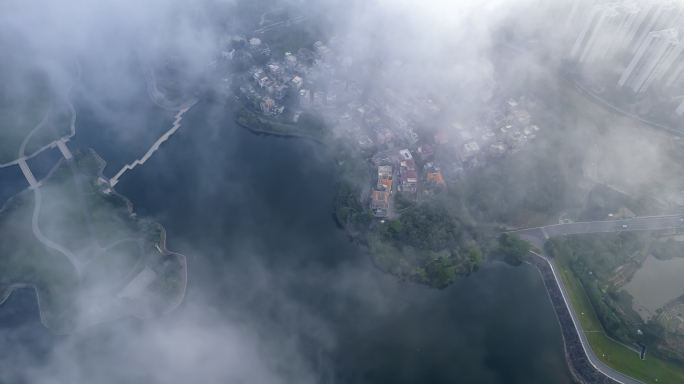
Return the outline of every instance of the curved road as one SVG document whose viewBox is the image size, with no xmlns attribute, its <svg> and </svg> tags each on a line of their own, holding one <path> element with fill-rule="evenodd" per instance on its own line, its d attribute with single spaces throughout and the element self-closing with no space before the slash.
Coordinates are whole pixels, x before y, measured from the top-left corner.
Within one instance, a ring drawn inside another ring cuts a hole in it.
<svg viewBox="0 0 684 384">
<path fill-rule="evenodd" d="M 35 206 L 32 218 L 32 229 L 36 238 L 43 244 L 48 247 L 56 250 L 66 256 L 76 269 L 79 276 L 80 277 L 84 266 L 82 262 L 70 251 L 62 246 L 46 238 L 39 229 L 38 222 L 38 218 L 42 202 L 42 196 L 39 188 L 34 188 L 35 198 Z"/>
<path fill-rule="evenodd" d="M 536 247 L 543 250 L 542 255 L 531 252 L 533 254 L 543 258 L 551 267 L 555 280 L 559 287 L 580 339 L 585 353 L 591 364 L 599 371 L 608 377 L 620 383 L 627 384 L 644 384 L 642 382 L 612 369 L 600 361 L 591 348 L 582 328 L 555 263 L 546 253 L 544 249 L 544 243 L 551 237 L 562 235 L 593 233 L 602 233 L 624 231 L 647 230 L 656 230 L 678 228 L 684 228 L 684 214 L 650 217 L 643 217 L 630 219 L 594 222 L 581 222 L 565 224 L 560 224 L 522 230 L 512 232 L 516 233 Z"/>
</svg>

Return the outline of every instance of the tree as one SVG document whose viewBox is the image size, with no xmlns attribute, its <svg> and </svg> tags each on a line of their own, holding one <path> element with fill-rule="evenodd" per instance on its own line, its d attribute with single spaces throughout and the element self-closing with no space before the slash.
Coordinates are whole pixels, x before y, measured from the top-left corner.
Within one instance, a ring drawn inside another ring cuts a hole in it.
<svg viewBox="0 0 684 384">
<path fill-rule="evenodd" d="M 391 229 L 394 233 L 398 233 L 402 231 L 403 226 L 400 220 L 395 220 L 391 222 Z"/>
<path fill-rule="evenodd" d="M 482 260 L 482 253 L 480 249 L 478 248 L 472 248 L 468 250 L 467 256 L 467 260 L 471 271 L 478 267 L 481 264 Z"/>
<path fill-rule="evenodd" d="M 521 239 L 518 234 L 512 233 L 514 234 L 502 234 L 499 238 L 499 244 L 498 251 L 503 256 L 503 260 L 512 265 L 520 265 L 531 249 L 531 243 Z"/>
</svg>

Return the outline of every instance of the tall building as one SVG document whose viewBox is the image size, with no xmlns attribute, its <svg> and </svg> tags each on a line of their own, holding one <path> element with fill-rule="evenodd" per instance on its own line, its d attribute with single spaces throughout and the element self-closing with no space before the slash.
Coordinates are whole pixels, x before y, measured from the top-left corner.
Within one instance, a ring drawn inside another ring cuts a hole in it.
<svg viewBox="0 0 684 384">
<path fill-rule="evenodd" d="M 605 5 L 597 5 L 592 8 L 582 27 L 574 45 L 571 51 L 571 56 L 576 56 L 587 34 L 592 26 L 593 24 L 593 30 L 582 54 L 579 61 L 583 62 L 587 54 L 597 38 L 601 39 L 601 35 L 611 26 L 613 19 L 617 16 L 617 12 L 614 8 L 613 4 L 607 4 Z M 596 22 L 594 20 L 598 18 Z"/>
<path fill-rule="evenodd" d="M 623 48 L 627 48 L 631 46 L 631 44 L 638 32 L 640 32 L 641 28 L 644 24 L 645 21 L 652 10 L 657 4 L 659 0 L 638 0 L 638 5 L 641 9 L 641 11 L 638 15 L 627 34 L 623 40 Z"/>
<path fill-rule="evenodd" d="M 574 24 L 583 19 L 581 18 L 586 15 L 588 10 L 590 10 L 595 4 L 597 0 L 572 0 L 572 5 L 565 23 L 566 27 L 569 27 Z"/>
<path fill-rule="evenodd" d="M 663 76 L 669 72 L 669 70 L 672 66 L 677 60 L 684 49 L 684 41 L 680 41 L 680 42 L 675 48 L 672 53 L 664 63 L 662 68 L 656 76 L 656 80 L 660 81 L 663 77 Z M 675 72 L 671 72 L 673 75 L 677 70 L 679 68 L 684 64 L 684 62 L 679 64 L 681 65 L 675 68 Z M 681 69 L 678 70 L 681 71 Z"/>
<path fill-rule="evenodd" d="M 679 42 L 677 38 L 678 33 L 676 29 L 668 29 L 663 31 L 651 32 L 644 40 L 618 82 L 618 89 L 625 85 L 631 88 L 636 92 L 643 92 L 647 89 L 658 74 L 677 46 Z"/>
<path fill-rule="evenodd" d="M 681 116 L 684 112 L 684 100 L 678 107 L 675 112 L 677 115 Z"/>
<path fill-rule="evenodd" d="M 666 83 L 667 88 L 668 87 L 673 86 L 677 87 L 681 86 L 684 81 L 684 61 L 682 61 L 674 70 L 669 77 Z"/>
<path fill-rule="evenodd" d="M 639 48 L 651 32 L 674 28 L 678 29 L 682 24 L 681 13 L 684 10 L 681 3 L 677 1 L 666 1 L 660 3 L 653 14 L 651 16 L 648 22 L 639 33 L 639 35 L 632 49 L 632 54 L 636 53 Z"/>
<path fill-rule="evenodd" d="M 611 40 L 607 52 L 605 52 L 605 59 L 612 59 L 617 51 L 624 46 L 624 42 L 627 38 L 638 16 L 643 14 L 642 10 L 634 1 L 628 0 L 618 6 L 616 10 L 617 10 L 619 14 L 617 20 L 614 21 L 614 30 L 610 39 Z"/>
<path fill-rule="evenodd" d="M 301 89 L 299 93 L 299 97 L 300 105 L 303 108 L 310 108 L 311 104 L 311 102 L 310 91 L 305 89 Z"/>
<path fill-rule="evenodd" d="M 621 3 L 610 3 L 598 5 L 593 7 L 585 21 L 583 26 L 572 50 L 571 55 L 574 56 L 578 53 L 585 39 L 587 34 L 591 31 L 589 38 L 579 58 L 579 62 L 591 62 L 597 59 L 613 58 L 618 49 L 623 46 L 623 41 L 628 35 L 641 10 L 633 0 L 627 0 Z"/>
</svg>

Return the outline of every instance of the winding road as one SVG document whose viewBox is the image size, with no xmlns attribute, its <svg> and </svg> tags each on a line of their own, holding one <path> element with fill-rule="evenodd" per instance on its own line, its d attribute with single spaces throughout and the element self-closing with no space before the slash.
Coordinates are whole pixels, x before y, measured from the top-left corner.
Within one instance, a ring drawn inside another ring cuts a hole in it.
<svg viewBox="0 0 684 384">
<path fill-rule="evenodd" d="M 544 249 L 544 243 L 551 237 L 562 235 L 644 230 L 657 230 L 679 228 L 684 228 L 684 214 L 670 215 L 606 221 L 567 223 L 515 231 L 511 233 L 516 233 L 536 247 L 543 250 L 541 255 L 531 252 L 531 264 L 537 267 L 544 277 L 545 271 L 549 266 L 556 284 L 551 283 L 545 279 L 547 290 L 554 303 L 554 297 L 552 293 L 555 285 L 560 291 L 562 298 L 572 320 L 572 324 L 578 335 L 585 355 L 591 365 L 606 376 L 616 382 L 626 384 L 644 384 L 642 382 L 612 369 L 600 361 L 593 351 L 584 333 L 556 265 Z M 561 318 L 563 314 L 560 308 L 555 308 L 562 327 L 569 328 L 571 324 L 564 324 Z M 566 349 L 570 348 L 567 338 L 564 334 Z M 565 335 L 569 329 L 563 329 Z M 568 360 L 572 355 L 568 353 Z"/>
</svg>

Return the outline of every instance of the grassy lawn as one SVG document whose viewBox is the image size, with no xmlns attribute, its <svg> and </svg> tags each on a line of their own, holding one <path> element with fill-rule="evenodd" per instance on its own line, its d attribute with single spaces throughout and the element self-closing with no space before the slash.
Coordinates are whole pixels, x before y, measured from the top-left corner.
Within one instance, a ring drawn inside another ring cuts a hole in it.
<svg viewBox="0 0 684 384">
<path fill-rule="evenodd" d="M 645 360 L 641 360 L 638 354 L 622 345 L 610 339 L 602 332 L 584 332 L 592 348 L 598 358 L 609 367 L 646 383 L 684 383 L 684 368 L 678 365 L 660 360 L 647 354 Z M 602 331 L 601 325 L 580 283 L 568 266 L 568 261 L 559 256 L 555 261 L 581 324 L 584 331 Z"/>
<path fill-rule="evenodd" d="M 616 370 L 642 381 L 646 383 L 684 383 L 684 369 L 681 367 L 672 363 L 662 361 L 647 355 L 645 360 L 641 360 L 638 355 L 634 352 L 608 338 L 604 333 L 587 333 L 586 335 L 594 352 L 603 363 Z"/>
<path fill-rule="evenodd" d="M 582 327 L 584 331 L 603 331 L 601 324 L 592 307 L 588 298 L 585 293 L 579 280 L 575 277 L 568 264 L 568 261 L 561 257 L 555 259 L 556 264 L 574 308 L 580 321 Z"/>
</svg>

